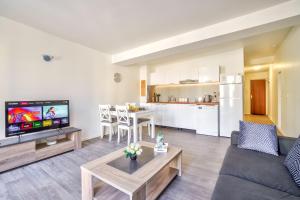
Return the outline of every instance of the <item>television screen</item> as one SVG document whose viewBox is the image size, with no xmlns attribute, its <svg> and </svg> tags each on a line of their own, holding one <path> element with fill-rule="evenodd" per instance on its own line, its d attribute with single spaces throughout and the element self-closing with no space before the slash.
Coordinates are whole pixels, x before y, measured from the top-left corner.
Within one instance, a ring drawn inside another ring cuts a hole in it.
<svg viewBox="0 0 300 200">
<path fill-rule="evenodd" d="M 12 136 L 33 132 L 49 129 L 58 128 L 69 126 L 69 100 L 62 100 L 60 101 L 33 101 L 11 102 L 6 102 L 6 135 L 7 137 Z"/>
</svg>

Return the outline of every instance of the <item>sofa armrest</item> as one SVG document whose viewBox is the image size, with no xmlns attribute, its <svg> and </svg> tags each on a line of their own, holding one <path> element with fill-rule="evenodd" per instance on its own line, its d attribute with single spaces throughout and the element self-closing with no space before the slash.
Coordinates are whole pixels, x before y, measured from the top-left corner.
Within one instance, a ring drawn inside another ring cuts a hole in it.
<svg viewBox="0 0 300 200">
<path fill-rule="evenodd" d="M 292 147 L 293 147 L 294 143 L 295 142 L 297 138 L 286 137 L 282 136 L 278 136 L 278 142 L 279 142 L 278 146 L 280 154 L 286 156 Z"/>
<path fill-rule="evenodd" d="M 297 138 L 294 138 L 282 136 L 278 136 L 278 151 L 280 154 L 281 155 L 286 156 L 290 150 L 293 146 L 293 145 Z M 233 131 L 231 135 L 231 145 L 237 145 L 238 143 L 238 139 L 239 131 Z"/>
<path fill-rule="evenodd" d="M 232 131 L 231 138 L 231 145 L 237 145 L 238 143 L 238 139 L 239 131 Z"/>
</svg>

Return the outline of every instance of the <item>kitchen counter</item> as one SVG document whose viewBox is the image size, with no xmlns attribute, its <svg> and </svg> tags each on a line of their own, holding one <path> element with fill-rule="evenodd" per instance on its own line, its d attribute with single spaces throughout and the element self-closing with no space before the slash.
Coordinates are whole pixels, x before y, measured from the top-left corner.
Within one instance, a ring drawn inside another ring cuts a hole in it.
<svg viewBox="0 0 300 200">
<path fill-rule="evenodd" d="M 203 102 L 147 102 L 147 103 L 162 104 L 183 104 L 198 105 L 206 105 L 210 106 L 219 105 L 219 102 L 209 102 L 211 103 Z"/>
</svg>

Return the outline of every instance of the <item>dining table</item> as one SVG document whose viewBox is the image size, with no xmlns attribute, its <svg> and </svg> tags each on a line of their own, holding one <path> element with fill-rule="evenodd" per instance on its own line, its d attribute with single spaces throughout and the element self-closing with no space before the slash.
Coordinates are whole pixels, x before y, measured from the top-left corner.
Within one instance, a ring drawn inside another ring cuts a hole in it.
<svg viewBox="0 0 300 200">
<path fill-rule="evenodd" d="M 129 117 L 132 118 L 133 122 L 133 139 L 134 143 L 136 143 L 138 139 L 138 119 L 141 118 L 148 118 L 150 119 L 151 129 L 151 138 L 155 138 L 155 127 L 154 112 L 153 110 L 143 109 L 139 109 L 141 110 L 133 111 L 129 110 L 128 113 Z M 111 115 L 116 116 L 117 116 L 117 112 L 115 109 L 111 109 Z"/>
</svg>

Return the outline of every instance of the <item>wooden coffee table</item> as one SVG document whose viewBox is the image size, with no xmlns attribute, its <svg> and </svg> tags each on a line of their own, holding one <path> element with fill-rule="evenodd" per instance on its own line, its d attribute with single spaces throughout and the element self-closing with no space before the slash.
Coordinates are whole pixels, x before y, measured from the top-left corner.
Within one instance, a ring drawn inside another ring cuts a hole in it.
<svg viewBox="0 0 300 200">
<path fill-rule="evenodd" d="M 149 200 L 156 199 L 158 196 L 167 186 L 176 175 L 181 176 L 181 164 L 182 150 L 179 148 L 170 146 L 167 153 L 154 153 L 153 148 L 155 144 L 143 141 L 138 143 L 143 147 L 143 154 L 138 157 L 137 161 L 133 161 L 125 158 L 124 153 L 125 148 L 120 149 L 105 156 L 85 164 L 81 166 L 82 186 L 82 200 L 103 199 L 114 199 Z M 96 179 L 100 184 L 99 188 L 93 179 Z"/>
</svg>

